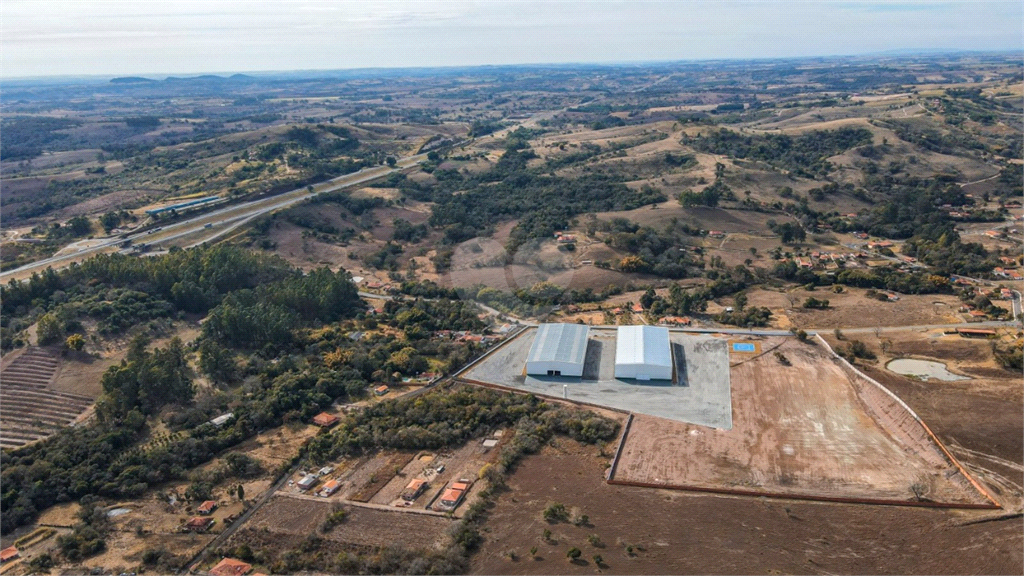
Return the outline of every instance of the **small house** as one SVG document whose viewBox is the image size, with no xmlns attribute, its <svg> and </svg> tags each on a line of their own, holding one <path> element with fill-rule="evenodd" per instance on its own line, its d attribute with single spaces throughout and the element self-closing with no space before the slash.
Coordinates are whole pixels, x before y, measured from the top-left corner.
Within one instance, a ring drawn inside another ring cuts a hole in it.
<svg viewBox="0 0 1024 576">
<path fill-rule="evenodd" d="M 227 423 L 230 419 L 234 417 L 233 412 L 228 412 L 228 413 L 218 416 L 208 422 L 218 428 Z"/>
<path fill-rule="evenodd" d="M 374 389 L 374 394 L 377 396 L 382 396 L 386 395 L 389 391 L 389 387 L 386 385 L 381 385 Z"/>
<path fill-rule="evenodd" d="M 18 558 L 20 557 L 20 552 L 15 546 L 11 546 L 0 551 L 0 563 L 4 563 Z"/>
<path fill-rule="evenodd" d="M 425 479 L 415 478 L 408 483 L 401 495 L 402 499 L 408 502 L 414 501 L 418 497 L 425 491 L 428 485 Z"/>
<path fill-rule="evenodd" d="M 197 511 L 200 515 L 211 515 L 217 508 L 219 504 L 215 501 L 209 500 L 204 502 L 198 506 Z"/>
<path fill-rule="evenodd" d="M 308 490 L 317 484 L 318 479 L 315 475 L 307 474 L 301 479 L 296 483 L 299 489 L 304 491 Z"/>
<path fill-rule="evenodd" d="M 319 495 L 322 497 L 328 497 L 332 495 L 339 490 L 341 486 L 341 482 L 337 479 L 333 479 L 325 483 L 321 489 Z"/>
<path fill-rule="evenodd" d="M 190 519 L 185 523 L 184 528 L 186 531 L 199 533 L 208 531 L 215 523 L 214 518 L 197 516 Z"/>
<path fill-rule="evenodd" d="M 253 568 L 251 565 L 243 561 L 232 558 L 223 558 L 219 563 L 210 570 L 209 574 L 212 576 L 243 576 L 249 573 Z"/>
<path fill-rule="evenodd" d="M 337 424 L 339 420 L 337 416 L 324 412 L 319 413 L 313 419 L 314 424 L 322 428 L 329 428 Z"/>
</svg>

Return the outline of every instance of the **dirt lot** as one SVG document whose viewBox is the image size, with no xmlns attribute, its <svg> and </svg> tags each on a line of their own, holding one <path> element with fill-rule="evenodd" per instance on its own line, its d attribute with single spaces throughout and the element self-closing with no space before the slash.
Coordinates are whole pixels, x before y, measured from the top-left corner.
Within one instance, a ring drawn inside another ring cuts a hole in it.
<svg viewBox="0 0 1024 576">
<path fill-rule="evenodd" d="M 260 460 L 266 470 L 270 473 L 283 462 L 291 460 L 305 441 L 319 432 L 319 428 L 311 425 L 299 424 L 283 426 L 263 432 L 239 445 L 233 452 L 241 452 Z"/>
<path fill-rule="evenodd" d="M 142 563 L 142 556 L 147 549 L 163 548 L 175 556 L 191 557 L 208 544 L 214 538 L 212 534 L 201 534 L 147 535 L 140 537 L 133 532 L 116 532 L 107 537 L 107 550 L 102 554 L 88 558 L 80 565 L 89 569 L 97 567 L 104 569 L 107 574 L 118 574 L 131 570 L 136 570 Z"/>
<path fill-rule="evenodd" d="M 433 546 L 453 521 L 444 517 L 395 511 L 378 510 L 355 506 L 347 507 L 348 517 L 323 538 L 334 541 L 367 546 L 379 546 L 393 543 L 412 548 Z M 283 536 L 299 536 L 303 538 L 314 533 L 323 522 L 332 509 L 332 504 L 325 501 L 277 495 L 252 517 L 248 523 L 229 539 L 228 546 L 235 546 L 246 541 L 257 533 L 267 533 Z"/>
<path fill-rule="evenodd" d="M 395 477 L 397 472 L 405 468 L 414 458 L 414 454 L 406 452 L 391 453 L 385 458 L 377 458 L 367 466 L 374 464 L 375 471 L 351 492 L 346 495 L 347 499 L 359 502 L 367 502 L 372 498 L 387 484 Z"/>
<path fill-rule="evenodd" d="M 957 311 L 960 305 L 958 298 L 948 295 L 900 295 L 900 300 L 895 302 L 883 302 L 864 296 L 865 290 L 848 288 L 839 294 L 823 288 L 811 292 L 799 287 L 785 292 L 760 289 L 751 290 L 748 295 L 748 306 L 766 306 L 773 311 L 773 323 L 782 328 L 796 327 L 825 329 L 862 327 L 866 328 L 909 325 L 960 323 L 965 320 Z M 829 300 L 830 308 L 826 310 L 814 310 L 801 308 L 808 297 Z M 729 306 L 733 304 L 723 300 L 723 304 Z"/>
<path fill-rule="evenodd" d="M 545 447 L 540 454 L 524 459 L 508 482 L 511 489 L 500 496 L 484 527 L 485 543 L 473 559 L 472 572 L 483 574 L 592 574 L 597 571 L 626 574 L 743 573 L 779 573 L 1008 574 L 1024 571 L 1024 541 L 1021 518 L 963 526 L 963 522 L 977 513 L 880 506 L 817 503 L 693 494 L 606 484 L 602 479 L 607 460 L 598 456 L 599 449 L 559 438 L 555 447 Z M 542 510 L 555 501 L 588 515 L 591 525 L 578 527 L 565 523 L 549 524 L 542 519 Z M 568 563 L 565 552 L 572 546 L 582 550 L 581 562 Z M 599 548 L 587 542 L 591 533 L 599 538 Z M 544 528 L 553 532 L 550 542 L 541 538 Z M 603 565 L 595 566 L 593 554 L 602 555 Z M 537 559 L 530 559 L 529 548 L 537 546 Z M 510 561 L 505 552 L 514 551 L 518 560 Z M 635 556 L 627 555 L 626 545 L 633 546 Z"/>
<path fill-rule="evenodd" d="M 762 341 L 763 355 L 733 366 L 731 373 L 733 408 L 733 430 L 725 431 L 638 415 L 633 422 L 615 474 L 615 480 L 759 492 L 906 501 L 915 497 L 910 486 L 920 484 L 927 497 L 938 502 L 981 504 L 988 503 L 945 458 L 920 425 L 896 401 L 829 358 L 822 345 L 812 346 L 787 338 Z M 785 366 L 774 354 L 781 353 L 792 366 Z"/>
</svg>

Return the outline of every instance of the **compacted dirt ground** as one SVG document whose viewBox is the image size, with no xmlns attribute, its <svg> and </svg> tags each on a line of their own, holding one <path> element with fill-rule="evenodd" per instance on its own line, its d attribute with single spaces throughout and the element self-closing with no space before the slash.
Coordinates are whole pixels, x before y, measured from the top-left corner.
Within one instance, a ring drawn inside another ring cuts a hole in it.
<svg viewBox="0 0 1024 576">
<path fill-rule="evenodd" d="M 637 415 L 627 436 L 614 477 L 615 481 L 799 496 L 904 501 L 925 497 L 938 502 L 964 504 L 991 504 L 945 456 L 903 405 L 832 356 L 822 343 L 802 343 L 792 338 L 771 338 L 760 343 L 764 354 L 750 359 L 734 357 L 731 372 L 733 427 L 729 431 Z"/>
</svg>

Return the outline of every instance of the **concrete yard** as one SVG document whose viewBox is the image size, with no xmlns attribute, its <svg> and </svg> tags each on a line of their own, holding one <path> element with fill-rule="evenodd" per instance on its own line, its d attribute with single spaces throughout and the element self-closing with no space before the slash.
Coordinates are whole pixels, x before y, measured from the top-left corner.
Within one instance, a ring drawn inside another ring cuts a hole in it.
<svg viewBox="0 0 1024 576">
<path fill-rule="evenodd" d="M 530 376 L 525 375 L 525 362 L 536 333 L 535 329 L 527 330 L 461 375 L 464 379 L 498 385 L 539 394 L 562 397 L 564 385 L 569 400 L 582 402 L 694 424 L 727 430 L 732 429 L 732 411 L 727 340 L 713 337 L 696 336 L 679 332 L 670 332 L 675 368 L 673 381 L 643 381 L 616 379 L 614 375 L 616 332 L 614 328 L 595 328 L 591 330 L 582 378 Z"/>
</svg>

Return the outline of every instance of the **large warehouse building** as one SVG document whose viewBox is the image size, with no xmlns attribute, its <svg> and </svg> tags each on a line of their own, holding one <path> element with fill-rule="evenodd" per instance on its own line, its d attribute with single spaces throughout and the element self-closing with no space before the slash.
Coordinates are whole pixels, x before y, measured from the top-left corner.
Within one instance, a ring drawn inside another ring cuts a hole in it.
<svg viewBox="0 0 1024 576">
<path fill-rule="evenodd" d="M 616 378 L 627 378 L 641 380 L 671 380 L 673 372 L 672 357 L 668 329 L 663 327 L 647 326 L 618 326 L 614 374 Z"/>
<path fill-rule="evenodd" d="M 562 376 L 582 377 L 588 341 L 589 326 L 577 324 L 542 324 L 538 328 L 526 362 L 526 374 L 531 375 Z"/>
</svg>

